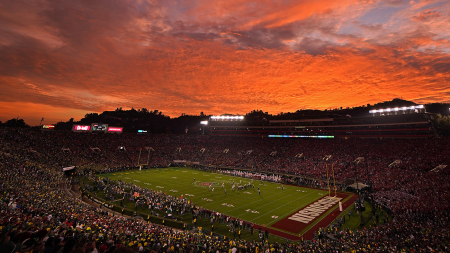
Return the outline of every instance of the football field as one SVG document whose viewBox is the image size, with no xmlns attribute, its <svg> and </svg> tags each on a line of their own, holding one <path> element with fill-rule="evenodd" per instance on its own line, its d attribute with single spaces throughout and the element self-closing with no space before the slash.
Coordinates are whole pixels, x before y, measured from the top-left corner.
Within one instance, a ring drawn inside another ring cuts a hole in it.
<svg viewBox="0 0 450 253">
<path fill-rule="evenodd" d="M 323 190 L 294 186 L 257 180 L 220 174 L 185 168 L 167 168 L 163 169 L 138 170 L 106 174 L 100 175 L 115 180 L 120 180 L 133 183 L 142 187 L 164 192 L 169 195 L 186 198 L 198 206 L 259 225 L 292 234 L 303 233 L 319 221 L 303 224 L 299 228 L 291 229 L 273 225 L 281 221 L 294 214 L 299 210 L 327 196 L 329 191 Z M 242 190 L 232 189 L 233 181 L 236 186 L 250 183 L 254 186 Z M 287 226 L 296 226 L 295 222 L 288 221 Z M 327 214 L 324 210 L 323 215 Z"/>
</svg>

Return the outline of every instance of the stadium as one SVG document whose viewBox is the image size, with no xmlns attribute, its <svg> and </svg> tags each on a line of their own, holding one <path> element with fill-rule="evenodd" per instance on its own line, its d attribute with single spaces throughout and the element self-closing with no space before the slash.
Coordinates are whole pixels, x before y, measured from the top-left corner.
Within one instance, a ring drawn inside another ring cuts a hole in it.
<svg viewBox="0 0 450 253">
<path fill-rule="evenodd" d="M 441 136 L 441 129 L 435 122 L 436 115 L 426 112 L 426 105 L 368 109 L 359 116 L 327 114 L 295 115 L 280 115 L 270 118 L 252 118 L 252 114 L 194 117 L 196 123 L 187 126 L 184 133 L 148 133 L 149 127 L 129 130 L 108 111 L 103 114 L 102 123 L 82 121 L 68 124 L 52 125 L 31 128 L 1 127 L 0 181 L 2 243 L 0 252 L 16 252 L 16 247 L 21 246 L 20 252 L 117 252 L 121 249 L 133 252 L 406 252 L 447 252 L 450 240 L 449 221 L 450 174 L 447 166 L 450 162 L 449 139 Z"/>
</svg>

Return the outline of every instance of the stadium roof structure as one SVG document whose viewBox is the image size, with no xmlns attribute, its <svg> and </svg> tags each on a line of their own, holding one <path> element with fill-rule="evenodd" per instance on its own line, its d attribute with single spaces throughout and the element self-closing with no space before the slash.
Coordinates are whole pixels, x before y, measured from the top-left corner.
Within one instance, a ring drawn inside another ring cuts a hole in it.
<svg viewBox="0 0 450 253">
<path fill-rule="evenodd" d="M 363 189 L 369 186 L 361 182 L 356 182 L 353 184 L 348 186 L 354 189 Z"/>
</svg>

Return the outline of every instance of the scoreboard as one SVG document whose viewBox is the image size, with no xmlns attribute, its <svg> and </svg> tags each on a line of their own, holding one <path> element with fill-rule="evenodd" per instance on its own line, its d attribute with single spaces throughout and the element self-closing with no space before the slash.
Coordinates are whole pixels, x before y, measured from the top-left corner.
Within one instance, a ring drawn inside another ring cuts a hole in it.
<svg viewBox="0 0 450 253">
<path fill-rule="evenodd" d="M 96 123 L 92 123 L 91 126 L 91 131 L 94 132 L 106 132 L 108 128 L 108 124 Z"/>
<path fill-rule="evenodd" d="M 109 133 L 122 133 L 123 131 L 123 127 L 119 127 L 109 126 L 108 124 L 98 123 L 93 123 L 90 125 L 80 125 L 74 124 L 72 128 L 72 131 L 75 132 L 83 132 L 102 133 L 100 132 Z"/>
</svg>

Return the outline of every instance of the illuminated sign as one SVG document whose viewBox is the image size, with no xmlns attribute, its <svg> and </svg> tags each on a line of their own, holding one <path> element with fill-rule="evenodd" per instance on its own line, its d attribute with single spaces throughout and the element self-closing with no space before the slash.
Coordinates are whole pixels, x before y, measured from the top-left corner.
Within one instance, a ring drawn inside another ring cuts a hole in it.
<svg viewBox="0 0 450 253">
<path fill-rule="evenodd" d="M 208 125 L 208 121 L 200 121 L 200 124 L 204 125 Z"/>
<path fill-rule="evenodd" d="M 90 130 L 90 126 L 86 125 L 74 125 L 73 127 L 73 131 L 79 131 L 81 132 L 88 131 Z"/>
<path fill-rule="evenodd" d="M 147 130 L 138 130 L 138 133 L 147 133 Z"/>
<path fill-rule="evenodd" d="M 75 130 L 82 131 L 88 131 L 90 128 L 90 126 L 85 126 L 77 125 L 75 128 Z"/>
<path fill-rule="evenodd" d="M 96 123 L 94 123 L 90 126 L 92 126 L 92 132 L 103 132 L 107 130 L 108 126 L 108 124 Z"/>
<path fill-rule="evenodd" d="M 123 131 L 123 128 L 121 127 L 108 127 L 108 132 L 115 132 L 119 133 Z"/>
<path fill-rule="evenodd" d="M 334 136 L 312 136 L 296 135 L 268 135 L 268 137 L 284 137 L 291 138 L 289 137 L 300 138 L 334 138 Z"/>
<path fill-rule="evenodd" d="M 56 127 L 53 125 L 43 125 L 43 129 L 53 129 Z"/>
</svg>

